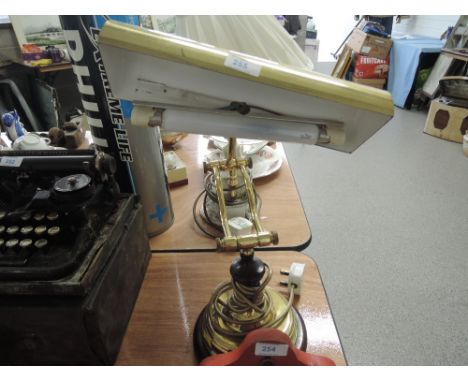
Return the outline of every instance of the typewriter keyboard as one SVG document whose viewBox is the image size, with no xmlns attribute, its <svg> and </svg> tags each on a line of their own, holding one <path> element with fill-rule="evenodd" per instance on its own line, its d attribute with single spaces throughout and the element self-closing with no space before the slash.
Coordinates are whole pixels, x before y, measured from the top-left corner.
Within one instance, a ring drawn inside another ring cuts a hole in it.
<svg viewBox="0 0 468 382">
<path fill-rule="evenodd" d="M 0 209 L 0 265 L 19 265 L 28 261 L 31 256 L 35 256 L 41 254 L 47 254 L 50 249 L 60 241 L 62 231 L 63 219 L 57 211 L 43 211 L 9 212 Z"/>
</svg>

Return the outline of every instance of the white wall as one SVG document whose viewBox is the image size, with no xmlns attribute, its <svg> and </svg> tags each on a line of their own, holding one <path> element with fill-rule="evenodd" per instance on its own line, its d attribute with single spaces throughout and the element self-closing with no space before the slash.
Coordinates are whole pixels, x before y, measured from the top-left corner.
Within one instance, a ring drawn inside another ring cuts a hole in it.
<svg viewBox="0 0 468 382">
<path fill-rule="evenodd" d="M 350 33 L 357 22 L 354 19 L 354 15 L 332 14 L 334 13 L 326 14 L 321 14 L 315 15 L 312 13 L 308 14 L 312 16 L 315 23 L 318 34 L 317 38 L 320 42 L 318 56 L 318 61 L 321 62 L 325 61 L 326 62 L 335 61 L 330 53 L 334 53 L 341 43 L 347 36 Z"/>
<path fill-rule="evenodd" d="M 454 15 L 415 15 L 403 20 L 398 24 L 394 22 L 392 34 L 410 34 L 421 35 L 430 37 L 439 38 L 446 29 L 450 26 L 454 26 L 460 16 Z"/>
</svg>

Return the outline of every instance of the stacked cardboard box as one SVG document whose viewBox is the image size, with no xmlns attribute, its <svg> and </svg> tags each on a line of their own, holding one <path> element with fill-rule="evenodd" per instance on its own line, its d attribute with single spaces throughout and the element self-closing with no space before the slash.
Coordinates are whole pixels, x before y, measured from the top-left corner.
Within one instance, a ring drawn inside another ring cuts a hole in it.
<svg viewBox="0 0 468 382">
<path fill-rule="evenodd" d="M 360 84 L 377 88 L 382 89 L 383 89 L 386 81 L 386 79 L 365 79 L 357 78 L 353 76 L 353 82 L 359 83 Z"/>
<path fill-rule="evenodd" d="M 366 33 L 359 29 L 355 29 L 348 40 L 347 45 L 354 51 L 355 61 L 355 66 L 353 76 L 353 81 L 362 84 L 379 88 L 383 88 L 385 84 L 388 73 L 389 65 L 389 61 L 388 57 L 392 44 L 392 39 L 380 37 Z"/>
<path fill-rule="evenodd" d="M 355 28 L 353 32 L 347 42 L 347 45 L 357 53 L 368 56 L 373 57 L 384 59 L 388 57 L 392 44 L 392 40 L 389 38 L 385 38 L 376 36 L 366 33 L 359 29 Z"/>
</svg>

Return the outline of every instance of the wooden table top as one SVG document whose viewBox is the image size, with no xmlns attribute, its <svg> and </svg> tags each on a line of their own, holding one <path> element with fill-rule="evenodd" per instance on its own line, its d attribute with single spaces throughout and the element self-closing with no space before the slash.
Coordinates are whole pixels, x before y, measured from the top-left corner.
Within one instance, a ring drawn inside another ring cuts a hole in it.
<svg viewBox="0 0 468 382">
<path fill-rule="evenodd" d="M 199 314 L 209 300 L 214 289 L 219 283 L 229 279 L 229 266 L 236 254 L 207 252 L 203 253 L 158 253 L 152 257 L 116 362 L 117 365 L 195 365 L 196 361 L 192 343 L 194 327 Z M 280 251 L 257 253 L 260 258 L 269 264 L 273 271 L 273 276 L 269 286 L 287 295 L 287 288 L 279 285 L 279 280 L 284 280 L 285 276 L 280 275 L 280 269 L 289 269 L 291 262 L 305 263 L 305 273 L 301 296 L 296 297 L 295 304 L 306 324 L 308 341 L 307 352 L 326 356 L 334 360 L 337 365 L 345 365 L 346 362 L 318 270 L 314 262 L 304 254 L 297 252 Z"/>
<path fill-rule="evenodd" d="M 175 217 L 173 225 L 166 231 L 161 234 L 150 239 L 150 246 L 153 251 L 163 252 L 174 251 L 212 251 L 216 249 L 215 241 L 201 232 L 194 222 L 192 210 L 194 201 L 202 190 L 204 177 L 203 168 L 203 160 L 208 148 L 208 139 L 200 135 L 190 135 L 178 143 L 174 151 L 180 157 L 187 167 L 188 184 L 171 189 L 171 199 Z M 302 250 L 309 245 L 311 238 L 311 233 L 294 180 L 281 144 L 277 144 L 276 149 L 283 159 L 282 167 L 276 172 L 264 178 L 256 179 L 254 183 L 262 201 L 262 207 L 260 214 L 264 228 L 278 232 L 279 236 L 279 245 L 275 247 L 265 247 L 264 249 Z"/>
</svg>

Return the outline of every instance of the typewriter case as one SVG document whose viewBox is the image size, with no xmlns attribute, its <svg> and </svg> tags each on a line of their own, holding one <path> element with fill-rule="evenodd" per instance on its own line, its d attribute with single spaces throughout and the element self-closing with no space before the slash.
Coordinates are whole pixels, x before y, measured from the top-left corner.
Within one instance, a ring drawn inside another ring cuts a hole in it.
<svg viewBox="0 0 468 382">
<path fill-rule="evenodd" d="M 64 267 L 51 262 L 50 267 L 53 271 L 47 272 L 47 267 L 42 263 L 39 271 L 35 272 L 34 263 L 21 274 L 14 271 L 20 267 L 10 267 L 0 264 L 0 364 L 7 365 L 109 365 L 115 362 L 124 335 L 151 255 L 144 225 L 143 210 L 136 195 L 118 194 L 100 225 L 95 239 L 86 244 L 86 248 Z M 100 212 L 98 208 L 94 213 L 97 217 Z M 70 251 L 76 249 L 76 244 Z"/>
</svg>

